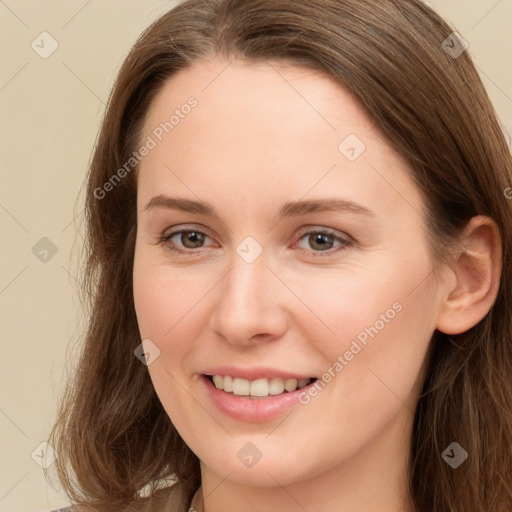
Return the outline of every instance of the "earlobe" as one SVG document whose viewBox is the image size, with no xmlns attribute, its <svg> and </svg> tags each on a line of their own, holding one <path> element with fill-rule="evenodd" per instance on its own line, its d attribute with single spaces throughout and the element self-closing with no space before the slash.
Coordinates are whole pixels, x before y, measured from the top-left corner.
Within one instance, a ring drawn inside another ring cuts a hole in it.
<svg viewBox="0 0 512 512">
<path fill-rule="evenodd" d="M 462 232 L 451 270 L 455 278 L 452 285 L 446 291 L 446 296 L 440 308 L 437 321 L 437 329 L 446 334 L 460 334 L 470 329 L 484 318 L 494 304 L 499 288 L 502 265 L 502 249 L 500 233 L 495 221 L 486 216 L 479 215 L 472 218 Z"/>
</svg>

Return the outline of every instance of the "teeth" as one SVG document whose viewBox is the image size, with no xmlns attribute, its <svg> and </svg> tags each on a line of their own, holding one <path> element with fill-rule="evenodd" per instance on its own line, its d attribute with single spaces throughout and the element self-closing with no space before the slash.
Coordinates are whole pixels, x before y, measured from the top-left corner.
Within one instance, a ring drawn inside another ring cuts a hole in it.
<svg viewBox="0 0 512 512">
<path fill-rule="evenodd" d="M 268 396 L 269 392 L 269 384 L 267 379 L 263 378 L 250 382 L 249 394 L 252 396 L 256 396 L 261 397 Z"/>
<path fill-rule="evenodd" d="M 233 392 L 233 378 L 230 376 L 224 376 L 223 383 L 223 387 L 224 391 L 229 392 Z"/>
<path fill-rule="evenodd" d="M 212 379 L 214 384 L 217 388 L 238 396 L 265 397 L 272 395 L 277 395 L 285 392 L 291 392 L 304 387 L 312 381 L 308 378 L 302 379 L 284 379 L 277 377 L 269 379 L 263 378 L 252 381 L 240 378 L 235 378 L 228 376 L 213 375 Z"/>
<path fill-rule="evenodd" d="M 284 386 L 285 388 L 288 392 L 295 391 L 297 388 L 298 381 L 295 379 L 289 379 L 285 381 Z"/>
<path fill-rule="evenodd" d="M 213 382 L 218 389 L 224 389 L 224 380 L 222 376 L 213 375 Z"/>
<path fill-rule="evenodd" d="M 304 379 L 300 379 L 297 384 L 297 387 L 300 389 L 304 387 L 309 383 L 310 379 L 306 379 L 308 378 Z"/>
<path fill-rule="evenodd" d="M 250 393 L 250 382 L 247 380 L 239 378 L 234 378 L 233 383 L 233 394 L 238 395 L 249 395 Z"/>
<path fill-rule="evenodd" d="M 269 387 L 269 394 L 271 395 L 275 395 L 283 393 L 285 389 L 285 381 L 281 378 L 273 378 L 270 380 Z"/>
</svg>

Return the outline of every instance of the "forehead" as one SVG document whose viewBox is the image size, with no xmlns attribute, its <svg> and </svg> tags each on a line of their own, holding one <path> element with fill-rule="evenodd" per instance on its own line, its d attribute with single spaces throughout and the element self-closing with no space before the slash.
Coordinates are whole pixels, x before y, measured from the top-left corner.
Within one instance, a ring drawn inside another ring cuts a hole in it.
<svg viewBox="0 0 512 512">
<path fill-rule="evenodd" d="M 357 184 L 366 183 L 370 195 L 370 184 L 375 183 L 379 187 L 372 193 L 383 201 L 382 177 L 375 176 L 380 168 L 393 169 L 396 188 L 411 187 L 407 165 L 391 148 L 368 113 L 360 106 L 351 93 L 332 79 L 312 70 L 277 62 L 226 61 L 214 59 L 195 63 L 170 78 L 151 103 L 145 121 L 141 140 L 151 137 L 156 145 L 140 164 L 140 191 L 145 196 L 154 195 L 176 187 L 190 191 L 194 183 L 194 194 L 207 195 L 219 190 L 219 184 L 229 184 L 230 189 L 246 195 L 291 194 L 301 197 L 310 190 L 329 192 L 334 188 L 345 188 L 350 194 Z M 388 201 L 396 201 L 398 195 L 393 190 Z M 349 158 L 360 151 L 362 155 L 356 160 Z M 419 197 L 409 201 L 420 203 Z"/>
<path fill-rule="evenodd" d="M 195 109 L 194 117 L 210 117 L 215 114 L 217 119 L 209 119 L 215 127 L 226 128 L 228 122 L 232 125 L 251 125 L 252 131 L 261 131 L 266 126 L 269 132 L 273 127 L 271 122 L 279 120 L 282 132 L 292 124 L 297 132 L 301 128 L 323 131 L 332 136 L 342 121 L 349 122 L 355 129 L 358 125 L 363 129 L 375 125 L 365 110 L 358 105 L 351 93 L 333 80 L 318 71 L 274 61 L 256 62 L 241 60 L 226 61 L 216 58 L 197 62 L 180 71 L 170 78 L 153 100 L 146 117 L 145 130 L 149 131 L 172 113 L 174 109 L 180 109 L 190 97 L 196 97 L 199 109 Z M 338 106 L 333 112 L 333 105 Z"/>
</svg>

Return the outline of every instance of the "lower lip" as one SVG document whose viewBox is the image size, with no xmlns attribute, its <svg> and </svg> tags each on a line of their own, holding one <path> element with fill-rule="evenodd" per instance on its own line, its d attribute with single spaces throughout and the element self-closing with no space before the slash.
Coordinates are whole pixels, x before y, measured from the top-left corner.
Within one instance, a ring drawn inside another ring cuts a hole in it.
<svg viewBox="0 0 512 512">
<path fill-rule="evenodd" d="M 299 404 L 299 397 L 300 393 L 307 392 L 309 387 L 313 385 L 315 381 L 300 389 L 290 392 L 283 393 L 279 395 L 271 395 L 267 397 L 254 399 L 243 396 L 239 396 L 228 393 L 215 387 L 215 386 L 208 377 L 201 375 L 201 380 L 210 398 L 219 410 L 225 414 L 235 419 L 247 422 L 257 423 L 266 421 L 280 416 L 295 405 Z"/>
</svg>

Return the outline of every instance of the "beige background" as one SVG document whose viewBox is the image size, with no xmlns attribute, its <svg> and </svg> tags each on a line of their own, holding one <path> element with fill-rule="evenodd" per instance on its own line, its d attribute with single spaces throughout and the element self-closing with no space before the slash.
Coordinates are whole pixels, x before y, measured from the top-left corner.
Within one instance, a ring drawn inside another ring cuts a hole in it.
<svg viewBox="0 0 512 512">
<path fill-rule="evenodd" d="M 65 0 L 0 0 L 1 67 L 0 72 L 0 152 L 1 158 L 0 223 L 2 230 L 2 263 L 0 275 L 0 305 L 2 332 L 0 415 L 0 512 L 41 512 L 69 504 L 66 498 L 49 487 L 36 460 L 53 422 L 66 359 L 72 356 L 71 347 L 79 338 L 80 305 L 76 293 L 76 256 L 80 248 L 81 186 L 109 91 L 123 58 L 142 29 L 177 2 L 160 0 Z M 512 131 L 512 0 L 435 0 L 429 3 L 450 21 L 469 43 L 469 48 L 507 133 Z M 58 42 L 58 49 L 45 60 L 30 46 L 35 39 L 39 53 L 52 47 L 48 36 L 37 37 L 45 30 Z M 57 252 L 44 253 L 53 244 Z"/>
</svg>

